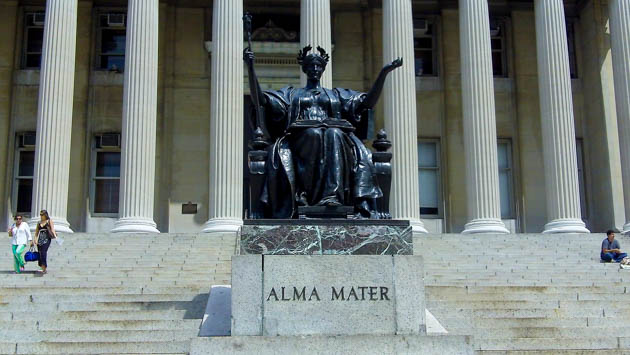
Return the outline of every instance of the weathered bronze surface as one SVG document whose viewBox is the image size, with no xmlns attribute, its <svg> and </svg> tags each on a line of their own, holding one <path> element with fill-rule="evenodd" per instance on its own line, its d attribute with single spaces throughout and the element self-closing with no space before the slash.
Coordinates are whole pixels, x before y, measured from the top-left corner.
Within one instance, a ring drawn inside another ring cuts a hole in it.
<svg viewBox="0 0 630 355">
<path fill-rule="evenodd" d="M 325 206 L 332 209 L 336 206 L 353 206 L 356 218 L 389 218 L 388 212 L 378 207 L 384 204 L 376 201 L 384 196 L 379 183 L 379 170 L 375 165 L 379 159 L 374 160 L 372 154 L 357 135 L 367 124 L 368 115 L 380 96 L 387 75 L 403 64 L 401 57 L 384 66 L 371 89 L 366 93 L 340 88 L 323 88 L 319 82 L 329 60 L 329 55 L 319 45 L 315 53 L 309 45 L 299 52 L 297 59 L 308 79 L 305 87 L 299 88 L 290 86 L 277 90 L 262 91 L 254 67 L 254 54 L 249 45 L 244 51 L 244 60 L 248 69 L 255 121 L 255 137 L 251 144 L 253 150 L 250 154 L 250 174 L 264 176 L 264 181 L 258 189 L 252 188 L 252 199 L 258 199 L 252 208 L 250 218 L 297 218 L 299 206 Z M 379 137 L 387 140 L 383 131 Z M 391 153 L 386 162 L 388 169 Z"/>
</svg>

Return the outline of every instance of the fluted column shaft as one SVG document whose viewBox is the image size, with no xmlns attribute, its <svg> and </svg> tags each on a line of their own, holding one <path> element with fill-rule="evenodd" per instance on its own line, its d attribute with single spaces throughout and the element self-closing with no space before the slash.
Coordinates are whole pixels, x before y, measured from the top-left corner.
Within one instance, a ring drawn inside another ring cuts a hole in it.
<svg viewBox="0 0 630 355">
<path fill-rule="evenodd" d="M 32 206 L 33 220 L 39 220 L 39 210 L 46 209 L 55 223 L 58 232 L 72 232 L 67 217 L 68 190 L 74 84 L 77 16 L 77 0 L 48 0 L 46 4 L 46 13 L 42 54 L 37 121 L 37 131 Z"/>
<path fill-rule="evenodd" d="M 460 44 L 464 138 L 466 161 L 466 183 L 468 216 L 469 220 L 463 233 L 509 233 L 501 220 L 498 169 L 495 108 L 488 8 L 487 0 L 459 0 Z"/>
<path fill-rule="evenodd" d="M 403 65 L 389 74 L 384 87 L 384 102 L 385 128 L 392 141 L 392 186 L 390 196 L 390 210 L 393 217 L 397 219 L 409 219 L 416 232 L 426 232 L 420 217 L 418 174 L 416 107 L 413 40 L 413 29 L 411 0 L 383 0 L 383 63 L 388 63 L 399 57 L 403 58 Z"/>
<path fill-rule="evenodd" d="M 129 0 L 128 5 L 124 80 L 120 192 L 119 217 L 112 232 L 159 232 L 153 219 L 154 197 L 157 101 L 159 0 Z"/>
<path fill-rule="evenodd" d="M 311 45 L 315 51 L 318 45 L 323 48 L 332 57 L 331 26 L 330 0 L 301 0 L 300 25 L 300 41 L 301 47 Z M 328 64 L 321 78 L 321 86 L 327 88 L 332 88 L 332 59 Z M 306 86 L 306 77 L 304 73 L 301 73 L 301 82 L 302 86 Z"/>
<path fill-rule="evenodd" d="M 543 145 L 547 214 L 549 221 L 545 226 L 544 233 L 589 233 L 581 219 L 573 109 L 564 9 L 562 0 L 535 0 L 536 34 L 538 74 Z"/>
<path fill-rule="evenodd" d="M 213 15 L 213 27 L 211 81 L 210 155 L 209 219 L 204 228 L 204 232 L 233 232 L 238 230 L 242 224 L 243 144 L 243 37 L 243 0 L 214 0 Z"/>
<path fill-rule="evenodd" d="M 612 59 L 613 65 L 616 108 L 619 136 L 621 164 L 624 193 L 625 217 L 626 222 L 623 227 L 623 233 L 630 233 L 630 64 L 629 60 L 630 56 L 630 1 L 626 0 L 609 0 L 609 15 Z"/>
</svg>

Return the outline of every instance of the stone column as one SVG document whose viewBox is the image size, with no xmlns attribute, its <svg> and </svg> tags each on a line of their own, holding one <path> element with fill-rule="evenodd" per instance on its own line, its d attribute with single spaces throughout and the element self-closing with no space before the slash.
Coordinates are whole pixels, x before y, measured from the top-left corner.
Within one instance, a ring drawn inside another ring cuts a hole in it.
<svg viewBox="0 0 630 355">
<path fill-rule="evenodd" d="M 627 58 L 630 58 L 630 3 L 626 0 L 609 0 L 609 14 L 612 60 L 613 64 L 615 96 L 619 135 L 621 161 L 622 175 L 624 190 L 625 220 L 626 222 L 623 227 L 623 233 L 630 233 L 630 63 Z"/>
<path fill-rule="evenodd" d="M 392 142 L 392 186 L 390 196 L 390 210 L 394 219 L 409 219 L 415 232 L 427 233 L 420 218 L 418 173 L 416 106 L 416 97 L 414 65 L 412 7 L 411 0 L 383 0 L 383 62 L 388 63 L 399 57 L 403 58 L 403 65 L 389 74 L 384 87 L 384 102 L 385 128 Z"/>
<path fill-rule="evenodd" d="M 538 74 L 542 130 L 547 214 L 549 221 L 544 228 L 544 233 L 589 233 L 581 219 L 574 124 L 574 120 L 564 8 L 562 0 L 535 0 L 536 34 Z"/>
<path fill-rule="evenodd" d="M 112 232 L 119 233 L 158 233 L 153 217 L 154 205 L 154 194 L 157 104 L 158 54 L 158 35 L 159 11 L 158 0 L 129 0 L 127 15 L 127 31 L 124 79 L 120 191 L 119 217 Z"/>
<path fill-rule="evenodd" d="M 301 0 L 300 25 L 300 44 L 302 48 L 310 44 L 315 52 L 318 45 L 321 47 L 330 55 L 331 59 L 327 65 L 325 70 L 321 78 L 321 86 L 327 88 L 332 88 L 332 56 L 331 25 L 330 0 Z M 302 72 L 300 76 L 302 86 L 306 85 L 306 76 Z"/>
<path fill-rule="evenodd" d="M 501 220 L 500 207 L 495 109 L 488 6 L 487 0 L 459 0 L 459 8 L 461 71 L 464 132 L 464 140 L 466 156 L 466 175 L 467 205 L 469 222 L 465 226 L 463 233 L 509 233 Z"/>
<path fill-rule="evenodd" d="M 58 232 L 72 233 L 67 218 L 68 189 L 74 85 L 77 15 L 77 0 L 47 0 L 46 5 L 46 13 L 42 54 L 37 121 L 37 133 L 35 155 L 32 207 L 32 227 L 39 218 L 39 211 L 43 209 L 47 210 Z"/>
<path fill-rule="evenodd" d="M 243 144 L 243 24 L 243 0 L 214 0 L 213 13 L 213 30 L 211 68 L 211 106 L 210 129 L 210 157 L 209 218 L 204 227 L 203 232 L 237 232 L 242 224 Z"/>
</svg>

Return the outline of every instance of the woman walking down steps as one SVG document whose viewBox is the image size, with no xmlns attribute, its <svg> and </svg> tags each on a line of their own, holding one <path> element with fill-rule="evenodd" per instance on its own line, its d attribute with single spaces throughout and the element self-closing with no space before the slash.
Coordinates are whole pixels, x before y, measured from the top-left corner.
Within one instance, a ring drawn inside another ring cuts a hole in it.
<svg viewBox="0 0 630 355">
<path fill-rule="evenodd" d="M 47 265 L 47 252 L 53 238 L 57 238 L 57 235 L 55 231 L 53 222 L 50 218 L 46 210 L 42 210 L 40 213 L 40 220 L 37 224 L 35 235 L 39 256 L 38 264 L 41 268 L 41 273 L 46 275 Z"/>
<path fill-rule="evenodd" d="M 28 224 L 22 222 L 23 217 L 20 215 L 16 215 L 14 219 L 16 223 L 10 227 L 8 231 L 9 237 L 12 237 L 12 250 L 14 261 L 14 267 L 15 273 L 20 273 L 24 270 L 25 264 L 24 255 L 28 243 L 33 244 L 33 239 Z"/>
</svg>

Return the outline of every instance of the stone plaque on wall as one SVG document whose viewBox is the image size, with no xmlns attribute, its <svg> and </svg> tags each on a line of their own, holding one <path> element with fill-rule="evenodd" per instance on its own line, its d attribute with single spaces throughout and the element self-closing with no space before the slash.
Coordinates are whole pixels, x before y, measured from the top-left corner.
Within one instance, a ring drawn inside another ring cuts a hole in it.
<svg viewBox="0 0 630 355">
<path fill-rule="evenodd" d="M 393 256 L 346 256 L 334 255 L 312 256 L 277 256 L 247 255 L 232 257 L 232 335 L 345 335 L 368 334 L 425 334 L 425 312 L 422 258 L 418 256 L 397 255 Z"/>
</svg>

